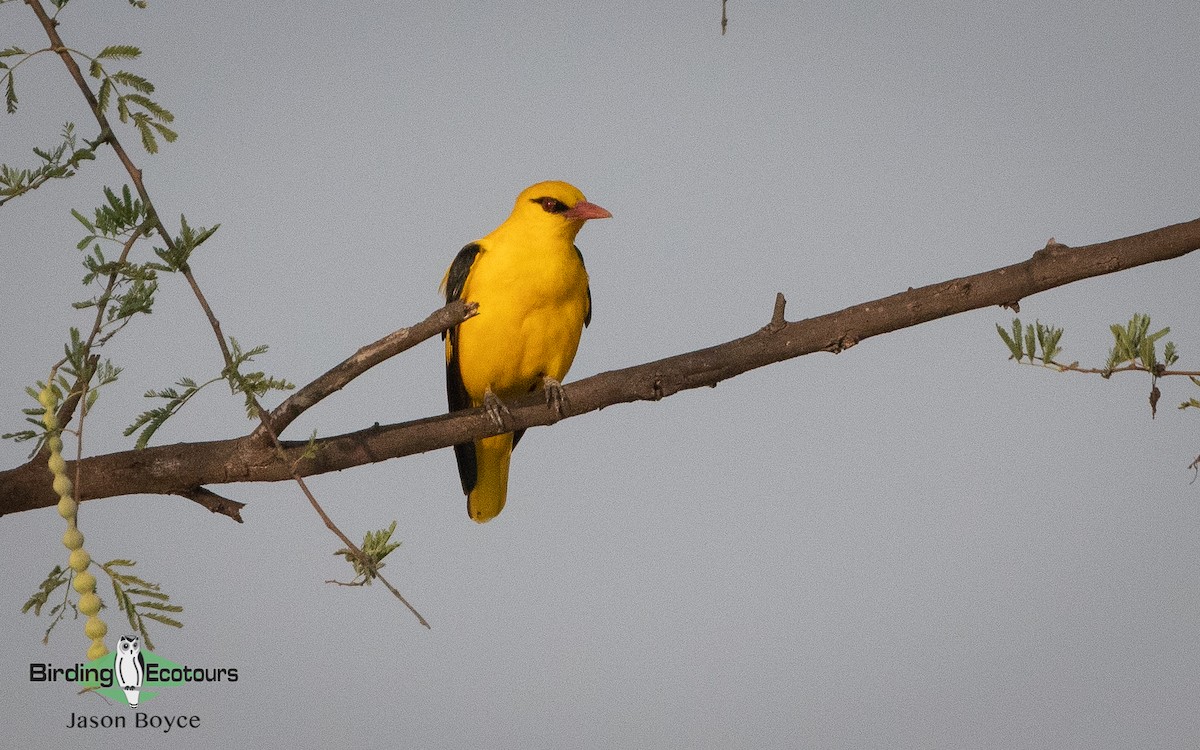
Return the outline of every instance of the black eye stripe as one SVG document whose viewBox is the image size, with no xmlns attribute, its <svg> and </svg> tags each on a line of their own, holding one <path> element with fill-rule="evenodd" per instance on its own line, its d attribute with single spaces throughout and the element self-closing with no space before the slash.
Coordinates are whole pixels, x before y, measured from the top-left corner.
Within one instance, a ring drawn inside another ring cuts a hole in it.
<svg viewBox="0 0 1200 750">
<path fill-rule="evenodd" d="M 556 214 L 565 212 L 569 209 L 564 203 L 556 199 L 550 197 L 534 198 L 533 202 L 540 204 L 545 211 Z"/>
</svg>

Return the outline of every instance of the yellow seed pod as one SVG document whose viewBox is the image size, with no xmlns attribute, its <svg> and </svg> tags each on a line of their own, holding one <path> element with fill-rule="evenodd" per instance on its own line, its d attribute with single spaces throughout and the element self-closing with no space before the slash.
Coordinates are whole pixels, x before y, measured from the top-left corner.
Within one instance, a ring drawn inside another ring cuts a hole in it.
<svg viewBox="0 0 1200 750">
<path fill-rule="evenodd" d="M 84 542 L 84 535 L 76 528 L 71 528 L 66 531 L 63 536 L 62 541 L 66 548 L 73 551 L 81 549 Z"/>
<path fill-rule="evenodd" d="M 49 437 L 47 444 L 48 447 L 51 452 L 62 452 L 63 444 L 61 437 L 56 434 Z"/>
<path fill-rule="evenodd" d="M 71 568 L 77 572 L 82 572 L 86 570 L 90 563 L 90 556 L 88 552 L 81 547 L 72 551 L 69 556 L 68 563 Z"/>
<path fill-rule="evenodd" d="M 48 461 L 48 465 L 51 472 L 56 475 L 64 474 L 66 469 L 66 463 L 60 452 L 52 451 Z"/>
<path fill-rule="evenodd" d="M 84 632 L 86 636 L 94 641 L 102 640 L 107 633 L 107 625 L 103 620 L 95 616 L 91 616 L 86 622 L 84 628 Z"/>
<path fill-rule="evenodd" d="M 56 415 L 52 410 L 48 409 L 43 413 L 42 422 L 47 428 L 52 430 L 57 428 L 58 424 Z"/>
<path fill-rule="evenodd" d="M 77 504 L 69 495 L 60 497 L 57 507 L 59 515 L 65 519 L 71 519 L 76 516 L 77 508 Z"/>
<path fill-rule="evenodd" d="M 95 576 L 85 571 L 76 574 L 74 578 L 73 587 L 78 593 L 83 594 L 94 592 L 96 584 Z"/>
<path fill-rule="evenodd" d="M 53 391 L 47 387 L 40 391 L 37 398 L 40 404 L 46 409 L 51 409 L 55 403 L 56 399 L 54 397 Z"/>
<path fill-rule="evenodd" d="M 89 661 L 102 657 L 109 653 L 109 652 L 102 639 L 100 638 L 93 641 L 87 652 L 87 657 Z"/>
<path fill-rule="evenodd" d="M 85 593 L 80 598 L 78 608 L 81 613 L 90 617 L 97 615 L 100 610 L 101 603 L 99 597 L 94 593 Z"/>
<path fill-rule="evenodd" d="M 69 498 L 72 494 L 72 483 L 65 473 L 55 475 L 53 483 L 53 490 L 61 497 L 65 497 Z"/>
</svg>

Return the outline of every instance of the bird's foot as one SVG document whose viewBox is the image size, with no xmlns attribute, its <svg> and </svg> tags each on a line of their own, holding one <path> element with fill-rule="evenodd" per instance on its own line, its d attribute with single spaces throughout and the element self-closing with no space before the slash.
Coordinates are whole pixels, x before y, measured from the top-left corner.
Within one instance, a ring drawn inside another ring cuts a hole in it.
<svg viewBox="0 0 1200 750">
<path fill-rule="evenodd" d="M 507 429 L 508 423 L 512 418 L 511 413 L 503 401 L 488 388 L 485 392 L 483 407 L 491 420 L 498 428 Z"/>
<path fill-rule="evenodd" d="M 552 378 L 543 376 L 543 384 L 547 406 L 560 418 L 565 417 L 564 407 L 568 402 L 560 382 Z"/>
</svg>

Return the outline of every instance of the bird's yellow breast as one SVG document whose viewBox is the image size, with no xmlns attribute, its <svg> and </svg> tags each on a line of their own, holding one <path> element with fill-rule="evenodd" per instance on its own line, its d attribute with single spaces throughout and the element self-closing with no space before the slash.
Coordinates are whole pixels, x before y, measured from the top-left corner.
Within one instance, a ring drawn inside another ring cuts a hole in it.
<svg viewBox="0 0 1200 750">
<path fill-rule="evenodd" d="M 539 235 L 503 226 L 477 243 L 481 246 L 464 285 L 462 299 L 480 304 L 478 314 L 460 325 L 457 338 L 459 362 L 463 383 L 474 404 L 481 405 L 489 388 L 502 399 L 516 397 L 541 386 L 545 377 L 563 380 L 575 356 L 588 310 L 588 278 L 582 261 L 569 238 Z"/>
</svg>

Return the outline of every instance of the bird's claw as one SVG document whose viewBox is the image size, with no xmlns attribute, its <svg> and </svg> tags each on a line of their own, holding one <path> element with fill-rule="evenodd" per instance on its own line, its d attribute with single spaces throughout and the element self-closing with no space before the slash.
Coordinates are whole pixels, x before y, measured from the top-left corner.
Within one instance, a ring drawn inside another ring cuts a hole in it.
<svg viewBox="0 0 1200 750">
<path fill-rule="evenodd" d="M 491 420 L 497 427 L 503 429 L 507 428 L 507 422 L 511 420 L 511 413 L 503 401 L 488 388 L 485 392 L 483 407 Z"/>
<path fill-rule="evenodd" d="M 547 406 L 560 418 L 565 416 L 564 406 L 568 403 L 560 382 L 550 377 L 543 377 L 543 383 Z"/>
</svg>

